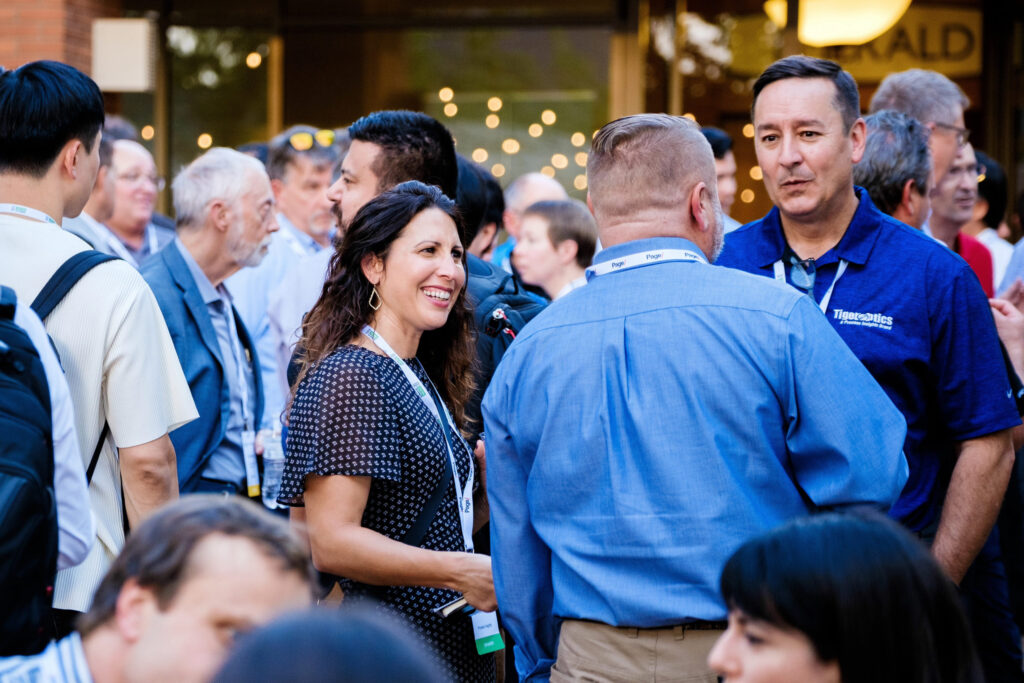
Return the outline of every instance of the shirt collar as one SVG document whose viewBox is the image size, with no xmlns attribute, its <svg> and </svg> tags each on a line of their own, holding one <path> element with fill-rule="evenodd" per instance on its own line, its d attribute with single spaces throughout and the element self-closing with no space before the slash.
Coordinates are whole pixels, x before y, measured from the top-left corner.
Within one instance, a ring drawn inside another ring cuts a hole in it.
<svg viewBox="0 0 1024 683">
<path fill-rule="evenodd" d="M 197 263 L 179 237 L 175 237 L 174 244 L 180 253 L 194 280 L 204 303 L 208 305 L 222 300 L 222 297 L 217 288 L 214 287 Z"/>
<path fill-rule="evenodd" d="M 687 249 L 703 255 L 703 251 L 690 241 L 684 238 L 676 237 L 657 237 L 630 241 L 610 247 L 603 248 L 594 258 L 593 263 L 599 263 L 616 259 L 633 254 L 649 251 L 668 249 Z"/>
<path fill-rule="evenodd" d="M 854 190 L 859 200 L 858 206 L 845 233 L 838 244 L 817 260 L 824 263 L 839 259 L 860 265 L 866 264 L 880 232 L 882 214 L 876 208 L 870 198 L 868 192 L 859 186 L 855 186 Z M 778 207 L 773 207 L 757 228 L 761 233 L 761 239 L 757 241 L 754 255 L 758 266 L 766 267 L 783 258 L 787 247 L 783 232 Z"/>
<path fill-rule="evenodd" d="M 324 248 L 309 235 L 298 228 L 282 213 L 278 212 L 277 217 L 279 228 L 283 231 L 287 231 L 290 236 L 294 238 L 305 251 L 310 254 L 315 253 Z"/>
</svg>

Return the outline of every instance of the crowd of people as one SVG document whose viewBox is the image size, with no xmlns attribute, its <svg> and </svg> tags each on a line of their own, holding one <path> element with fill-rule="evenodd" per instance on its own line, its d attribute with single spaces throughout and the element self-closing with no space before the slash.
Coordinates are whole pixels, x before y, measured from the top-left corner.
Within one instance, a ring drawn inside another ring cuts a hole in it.
<svg viewBox="0 0 1024 683">
<path fill-rule="evenodd" d="M 281 680 L 987 682 L 1024 680 L 1024 507 L 1015 451 L 1024 444 L 1024 245 L 1006 241 L 1007 176 L 967 140 L 964 93 L 942 74 L 917 69 L 888 75 L 863 115 L 856 81 L 835 62 L 795 55 L 768 66 L 753 86 L 754 150 L 773 209 L 745 226 L 727 217 L 736 191 L 733 143 L 723 131 L 666 114 L 638 114 L 609 122 L 595 133 L 587 159 L 587 203 L 571 199 L 558 181 L 538 173 L 518 177 L 504 190 L 487 170 L 458 154 L 450 131 L 423 112 L 378 111 L 337 130 L 295 125 L 265 143 L 205 151 L 172 178 L 173 222 L 154 210 L 165 181 L 129 123 L 105 114 L 102 93 L 88 76 L 60 62 L 34 62 L 0 74 L 0 482 L 0 681 L 272 681 Z"/>
</svg>

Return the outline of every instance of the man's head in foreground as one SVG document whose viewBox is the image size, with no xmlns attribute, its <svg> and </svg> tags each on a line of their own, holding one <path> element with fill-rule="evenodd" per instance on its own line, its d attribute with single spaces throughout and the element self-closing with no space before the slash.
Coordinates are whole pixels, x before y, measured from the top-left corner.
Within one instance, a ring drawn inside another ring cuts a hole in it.
<svg viewBox="0 0 1024 683">
<path fill-rule="evenodd" d="M 453 138 L 450 133 L 441 123 L 422 113 L 407 111 L 379 111 L 360 118 L 347 129 L 352 143 L 343 161 L 340 178 L 328 189 L 328 197 L 333 203 L 332 209 L 342 231 L 348 227 L 361 207 L 376 196 L 402 182 L 416 180 L 437 186 L 450 198 L 454 199 L 457 194 L 458 167 Z"/>
<path fill-rule="evenodd" d="M 311 600 L 311 570 L 306 550 L 290 531 L 286 523 L 247 501 L 224 497 L 192 495 L 160 510 L 133 532 L 97 590 L 92 607 L 78 622 L 89 668 L 96 683 L 131 681 L 201 682 L 210 680 L 225 658 L 237 635 L 267 622 L 282 612 L 308 606 Z"/>
<path fill-rule="evenodd" d="M 643 114 L 622 118 L 605 125 L 594 138 L 587 168 L 589 187 L 587 202 L 593 211 L 602 245 L 607 247 L 638 239 L 657 237 L 682 237 L 694 242 L 712 262 L 722 249 L 724 218 L 718 199 L 715 164 L 710 146 L 697 125 L 688 119 L 664 114 Z"/>
<path fill-rule="evenodd" d="M 854 167 L 854 182 L 867 190 L 874 204 L 882 211 L 919 230 L 929 215 L 930 204 L 929 197 L 931 173 L 931 158 L 928 144 L 929 130 L 915 119 L 903 113 L 890 110 L 882 110 L 866 117 L 867 137 L 864 155 Z"/>
<path fill-rule="evenodd" d="M 32 206 L 52 214 L 54 221 L 63 216 L 76 217 L 90 197 L 99 166 L 99 141 L 104 115 L 102 94 L 94 81 L 73 67 L 55 61 L 38 61 L 26 64 L 13 71 L 0 70 L 0 176 L 5 179 L 6 195 L 13 190 L 22 195 L 34 190 L 43 194 L 46 206 Z M 6 196 L 1 200 L 26 199 Z"/>
</svg>

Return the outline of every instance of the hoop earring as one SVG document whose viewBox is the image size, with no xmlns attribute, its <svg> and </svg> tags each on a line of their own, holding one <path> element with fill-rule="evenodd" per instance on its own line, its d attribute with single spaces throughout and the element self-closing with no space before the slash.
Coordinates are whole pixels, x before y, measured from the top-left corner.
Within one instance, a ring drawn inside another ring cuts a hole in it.
<svg viewBox="0 0 1024 683">
<path fill-rule="evenodd" d="M 381 298 L 374 285 L 369 298 L 368 304 L 374 311 L 378 310 L 382 304 Z"/>
</svg>

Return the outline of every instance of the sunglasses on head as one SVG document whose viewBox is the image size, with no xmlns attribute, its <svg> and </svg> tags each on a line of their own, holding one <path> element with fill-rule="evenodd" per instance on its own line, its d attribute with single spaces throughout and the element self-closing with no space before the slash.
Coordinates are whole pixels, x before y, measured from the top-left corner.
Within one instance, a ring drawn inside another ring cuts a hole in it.
<svg viewBox="0 0 1024 683">
<path fill-rule="evenodd" d="M 296 132 L 289 137 L 288 141 L 292 148 L 297 151 L 306 151 L 310 149 L 316 144 L 321 147 L 329 147 L 335 142 L 335 134 L 333 130 L 327 129 L 321 129 L 314 133 L 306 132 Z"/>
</svg>

